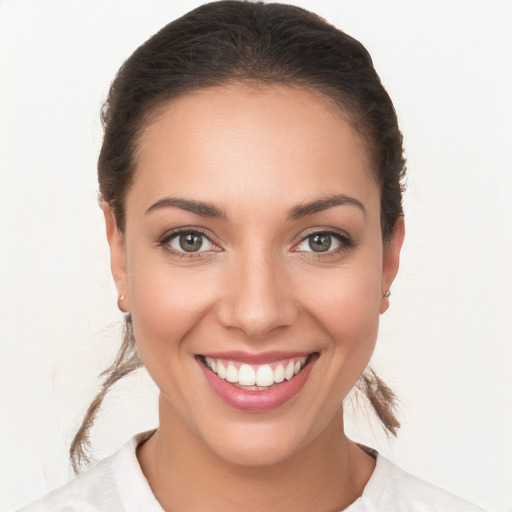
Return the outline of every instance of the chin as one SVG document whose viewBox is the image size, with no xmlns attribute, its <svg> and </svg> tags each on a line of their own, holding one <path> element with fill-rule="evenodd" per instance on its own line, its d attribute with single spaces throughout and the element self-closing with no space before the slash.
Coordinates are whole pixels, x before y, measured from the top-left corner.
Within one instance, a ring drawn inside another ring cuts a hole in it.
<svg viewBox="0 0 512 512">
<path fill-rule="evenodd" d="M 273 466 L 282 463 L 291 458 L 300 450 L 298 443 L 290 442 L 289 436 L 282 436 L 278 435 L 272 436 L 261 434 L 248 439 L 244 436 L 236 437 L 231 436 L 221 444 L 217 442 L 210 445 L 210 449 L 220 458 L 229 463 L 234 465 L 252 468 Z"/>
<path fill-rule="evenodd" d="M 256 421 L 232 422 L 226 419 L 216 425 L 212 425 L 200 436 L 207 447 L 216 457 L 234 465 L 248 467 L 266 467 L 281 464 L 298 456 L 309 446 L 313 444 L 325 429 L 324 421 L 315 424 L 315 418 L 308 418 L 308 414 L 303 414 L 301 418 L 294 417 L 282 418 L 274 417 L 265 419 L 261 417 Z"/>
</svg>

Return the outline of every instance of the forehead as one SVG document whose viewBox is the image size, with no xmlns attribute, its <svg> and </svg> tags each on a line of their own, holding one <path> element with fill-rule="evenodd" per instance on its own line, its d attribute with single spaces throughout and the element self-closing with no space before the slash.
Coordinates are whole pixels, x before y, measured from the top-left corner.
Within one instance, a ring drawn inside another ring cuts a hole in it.
<svg viewBox="0 0 512 512">
<path fill-rule="evenodd" d="M 234 85 L 200 90 L 177 99 L 160 109 L 143 132 L 139 141 L 135 180 L 127 198 L 136 195 L 149 202 L 164 194 L 192 196 L 211 201 L 221 200 L 242 194 L 255 198 L 259 194 L 262 201 L 285 194 L 290 201 L 301 202 L 308 189 L 312 196 L 332 196 L 333 190 L 342 193 L 365 194 L 377 188 L 361 136 L 352 126 L 344 112 L 325 96 L 286 86 L 260 86 Z"/>
</svg>

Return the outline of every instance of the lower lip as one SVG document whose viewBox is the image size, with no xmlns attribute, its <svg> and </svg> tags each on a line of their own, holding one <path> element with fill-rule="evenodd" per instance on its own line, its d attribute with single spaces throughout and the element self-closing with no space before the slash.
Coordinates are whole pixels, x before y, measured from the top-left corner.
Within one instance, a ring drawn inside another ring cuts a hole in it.
<svg viewBox="0 0 512 512">
<path fill-rule="evenodd" d="M 200 366 L 208 383 L 212 389 L 223 402 L 232 407 L 240 410 L 252 412 L 261 412 L 275 409 L 283 405 L 296 395 L 302 389 L 308 378 L 315 360 L 308 361 L 308 363 L 298 374 L 288 381 L 282 382 L 267 390 L 258 391 L 241 389 L 225 380 L 220 378 L 206 367 L 202 362 L 198 360 Z"/>
</svg>

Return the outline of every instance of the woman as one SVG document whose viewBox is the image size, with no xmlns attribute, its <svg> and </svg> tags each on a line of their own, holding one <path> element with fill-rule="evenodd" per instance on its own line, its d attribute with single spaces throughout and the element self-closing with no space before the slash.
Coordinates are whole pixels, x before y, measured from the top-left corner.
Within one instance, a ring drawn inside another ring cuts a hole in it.
<svg viewBox="0 0 512 512">
<path fill-rule="evenodd" d="M 480 509 L 405 473 L 372 450 L 351 442 L 344 433 L 342 401 L 355 385 L 366 394 L 385 428 L 393 435 L 400 426 L 394 414 L 394 395 L 368 366 L 377 336 L 379 315 L 387 311 L 404 235 L 401 197 L 404 168 L 402 141 L 393 106 L 374 70 L 369 54 L 358 42 L 308 12 L 289 6 L 225 1 L 204 5 L 164 28 L 129 57 L 114 81 L 104 112 L 105 136 L 99 160 L 99 183 L 119 307 L 126 315 L 126 335 L 119 357 L 107 375 L 103 391 L 90 408 L 71 450 L 77 465 L 84 457 L 88 431 L 103 397 L 111 384 L 143 363 L 160 389 L 160 428 L 138 436 L 117 453 L 25 510 L 228 510 L 412 510 L 467 511 Z"/>
</svg>

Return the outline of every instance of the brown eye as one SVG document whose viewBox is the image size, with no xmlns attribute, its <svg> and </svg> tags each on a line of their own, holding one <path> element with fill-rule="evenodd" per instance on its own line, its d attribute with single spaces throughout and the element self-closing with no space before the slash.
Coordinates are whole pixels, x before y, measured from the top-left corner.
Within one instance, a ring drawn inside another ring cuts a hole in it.
<svg viewBox="0 0 512 512">
<path fill-rule="evenodd" d="M 323 252 L 327 251 L 331 248 L 332 240 L 330 235 L 326 233 L 318 233 L 313 235 L 312 235 L 307 238 L 310 249 L 315 252 Z"/>
<path fill-rule="evenodd" d="M 202 236 L 194 233 L 190 233 L 188 234 L 184 234 L 179 236 L 179 242 L 180 248 L 187 252 L 194 252 L 198 251 L 201 247 L 203 243 Z"/>
<path fill-rule="evenodd" d="M 179 252 L 184 252 L 188 253 L 201 252 L 211 250 L 214 246 L 208 238 L 199 232 L 189 232 L 177 233 L 170 241 L 169 244 L 171 248 Z"/>
<path fill-rule="evenodd" d="M 332 253 L 339 252 L 344 249 L 350 249 L 353 245 L 352 240 L 347 236 L 334 232 L 320 231 L 318 232 L 312 233 L 304 237 L 295 250 L 306 253 Z"/>
</svg>

